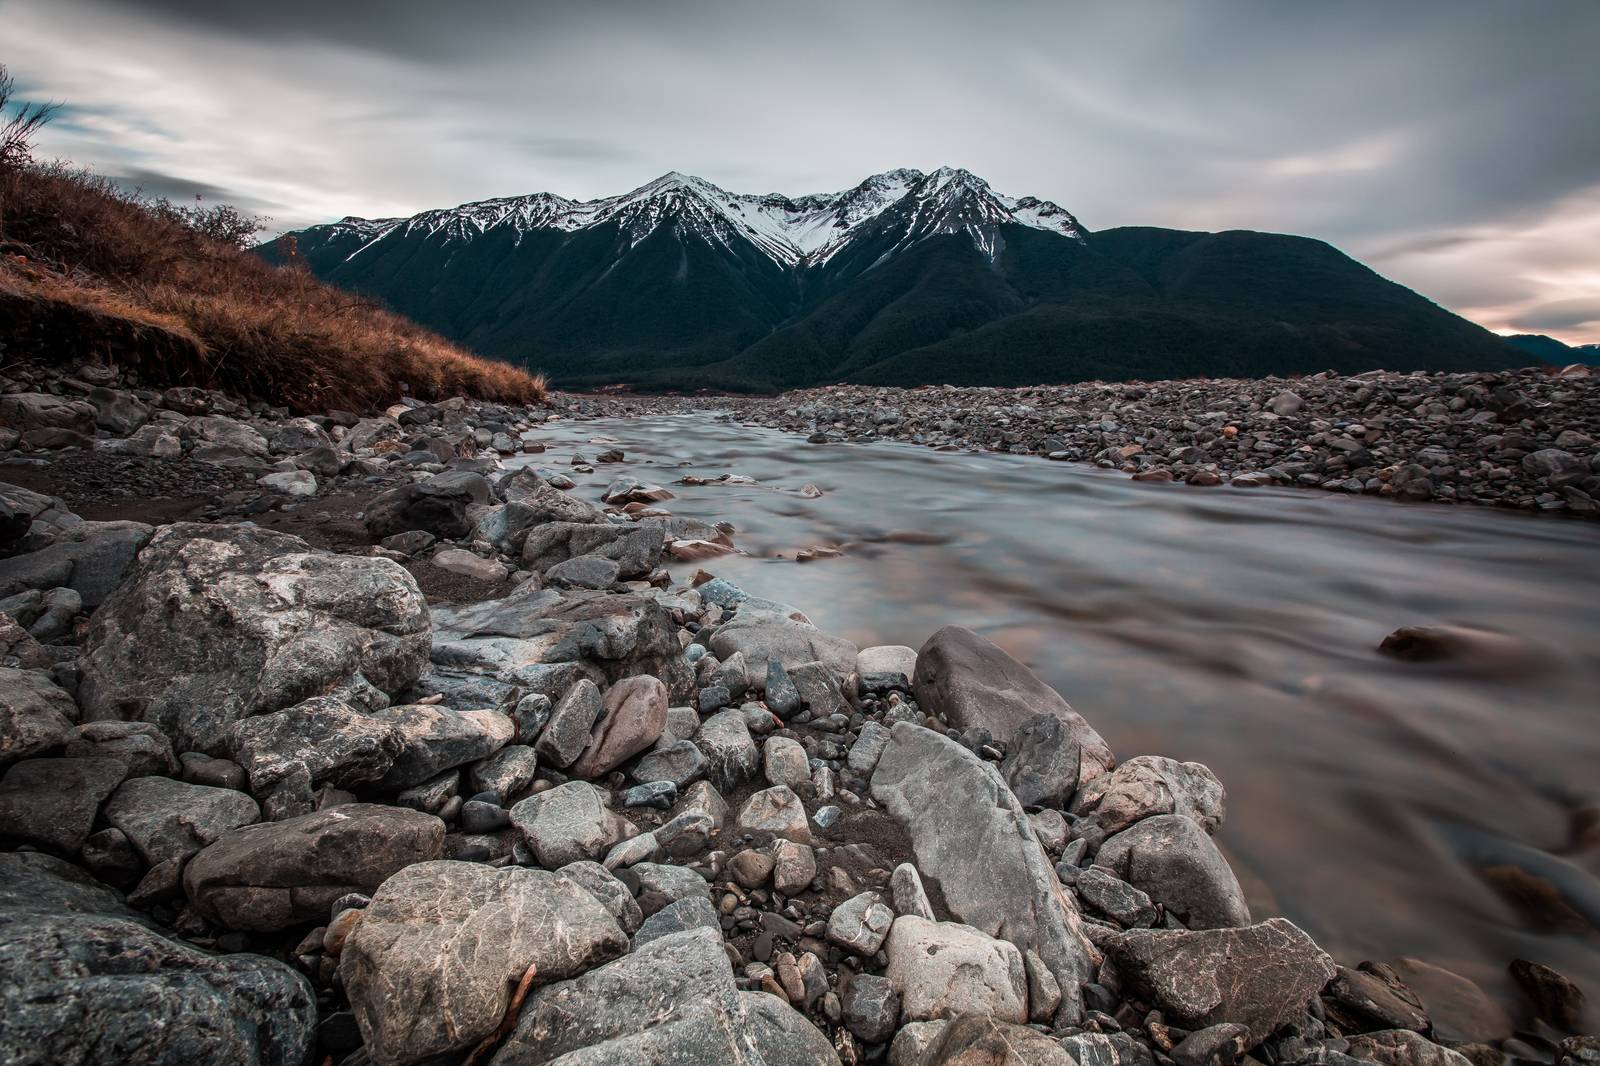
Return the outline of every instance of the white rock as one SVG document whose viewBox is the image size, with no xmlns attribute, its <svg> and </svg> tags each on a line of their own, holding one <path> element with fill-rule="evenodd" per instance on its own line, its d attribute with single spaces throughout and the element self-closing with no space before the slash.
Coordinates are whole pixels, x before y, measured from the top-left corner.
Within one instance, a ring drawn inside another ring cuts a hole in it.
<svg viewBox="0 0 1600 1066">
<path fill-rule="evenodd" d="M 1022 954 L 1013 944 L 989 937 L 975 929 L 958 923 L 936 923 L 912 914 L 895 919 L 887 941 L 889 964 L 885 975 L 902 998 L 902 1022 L 925 1021 L 967 1013 L 991 1014 L 998 1020 L 1022 1024 L 1028 1020 L 1026 971 Z"/>
</svg>

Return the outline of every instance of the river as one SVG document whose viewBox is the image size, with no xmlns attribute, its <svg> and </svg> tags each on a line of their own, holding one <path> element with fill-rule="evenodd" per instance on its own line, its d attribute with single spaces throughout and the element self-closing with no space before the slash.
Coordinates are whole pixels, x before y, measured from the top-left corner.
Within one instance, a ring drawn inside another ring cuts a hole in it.
<svg viewBox="0 0 1600 1066">
<path fill-rule="evenodd" d="M 959 623 L 992 638 L 1060 691 L 1124 757 L 1147 753 L 1207 763 L 1228 788 L 1228 819 L 1218 835 L 1259 918 L 1281 913 L 1304 927 L 1342 963 L 1414 955 L 1471 977 L 1497 996 L 1515 998 L 1505 967 L 1516 956 L 1552 965 L 1590 991 L 1592 1031 L 1600 981 L 1600 830 L 1592 821 L 1600 799 L 1600 524 L 1441 505 L 1414 505 L 1285 489 L 1236 489 L 1135 482 L 1114 472 L 1005 454 L 940 452 L 897 443 L 812 446 L 783 432 L 724 423 L 707 414 L 550 424 L 537 465 L 566 466 L 574 448 L 592 458 L 610 437 L 629 459 L 574 478 L 590 500 L 619 472 L 669 486 L 678 498 L 663 505 L 680 515 L 734 522 L 742 555 L 701 564 L 755 594 L 800 606 L 819 626 L 862 644 L 919 644 L 942 624 Z M 1400 661 L 1376 652 L 1382 637 L 1399 626 L 1440 622 L 1485 628 L 1514 636 L 1514 651 L 1443 664 Z M 1540 877 L 1560 896 L 1556 904 L 1517 903 L 1505 887 L 1507 867 Z M 760 485 L 678 486 L 681 475 L 756 477 Z M 815 544 L 846 546 L 843 557 L 799 565 L 794 552 Z M 825 493 L 811 500 L 796 491 L 809 482 Z"/>
</svg>

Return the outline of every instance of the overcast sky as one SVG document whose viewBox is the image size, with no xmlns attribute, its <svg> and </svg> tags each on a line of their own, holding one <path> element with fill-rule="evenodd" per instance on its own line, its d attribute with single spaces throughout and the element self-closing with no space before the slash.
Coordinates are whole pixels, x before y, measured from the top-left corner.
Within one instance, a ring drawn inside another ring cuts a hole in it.
<svg viewBox="0 0 1600 1066">
<path fill-rule="evenodd" d="M 0 0 L 0 55 L 27 97 L 67 104 L 39 142 L 42 155 L 66 157 L 154 194 L 227 200 L 274 217 L 276 230 L 353 214 L 378 217 L 539 190 L 584 199 L 624 192 L 670 169 L 696 174 L 733 191 L 798 194 L 839 189 L 892 167 L 965 166 L 1005 193 L 1053 199 L 1093 229 L 1130 224 L 1285 231 L 1321 237 L 1446 306 L 1499 330 L 1545 332 L 1573 342 L 1600 341 L 1600 3 L 1595 0 L 1150 0 L 1080 0 L 1055 3 L 754 0 L 577 0 L 563 5 L 517 0 Z"/>
</svg>

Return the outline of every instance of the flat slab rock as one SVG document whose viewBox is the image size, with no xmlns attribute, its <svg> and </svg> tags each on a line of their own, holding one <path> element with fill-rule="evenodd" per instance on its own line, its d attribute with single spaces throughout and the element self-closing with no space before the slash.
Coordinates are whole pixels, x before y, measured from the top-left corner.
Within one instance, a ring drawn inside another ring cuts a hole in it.
<svg viewBox="0 0 1600 1066">
<path fill-rule="evenodd" d="M 1251 1032 L 1247 1047 L 1253 1047 L 1304 1012 L 1310 1000 L 1335 975 L 1334 961 L 1304 932 L 1286 919 L 1274 918 L 1250 927 L 1198 931 L 1132 930 L 1109 940 L 1105 948 L 1130 989 L 1149 999 L 1171 1019 L 1185 1028 L 1198 1029 L 1226 1022 L 1242 1024 Z"/>
<path fill-rule="evenodd" d="M 441 857 L 445 824 L 434 816 L 409 809 L 369 804 L 348 804 L 278 822 L 262 823 L 231 831 L 193 857 L 183 871 L 184 893 L 202 915 L 230 929 L 274 932 L 304 922 L 326 920 L 331 902 L 350 892 L 373 893 L 393 873 L 411 865 Z"/>
<path fill-rule="evenodd" d="M 513 987 L 530 965 L 545 982 L 573 977 L 628 950 L 628 938 L 606 907 L 577 881 L 546 871 L 515 867 L 499 870 L 473 863 L 438 861 L 411 866 L 386 880 L 361 915 L 340 956 L 340 974 L 373 1064 L 396 1066 L 434 1055 L 468 1049 L 494 1030 L 505 1013 Z"/>
</svg>

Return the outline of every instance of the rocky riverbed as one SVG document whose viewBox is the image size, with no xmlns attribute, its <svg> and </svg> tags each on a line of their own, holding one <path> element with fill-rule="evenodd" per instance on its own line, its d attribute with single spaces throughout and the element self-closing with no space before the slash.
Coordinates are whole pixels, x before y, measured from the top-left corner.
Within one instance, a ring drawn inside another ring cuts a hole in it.
<svg viewBox="0 0 1600 1066">
<path fill-rule="evenodd" d="M 65 373 L 15 367 L 1 390 L 0 476 L 0 898 L 0 1061 L 24 1063 L 831 1063 L 1201 1066 L 1373 1063 L 1389 1066 L 1600 1062 L 1582 991 L 1549 967 L 1508 959 L 1523 998 L 1509 1008 L 1438 966 L 1334 960 L 1289 920 L 1252 911 L 1215 838 L 1227 833 L 1225 785 L 1201 764 L 1112 750 L 1091 722 L 996 644 L 953 624 L 919 647 L 861 646 L 811 624 L 803 610 L 713 576 L 739 531 L 672 513 L 673 493 L 599 440 L 585 463 L 617 475 L 590 499 L 560 469 L 536 465 L 551 422 L 618 405 L 576 400 L 562 410 L 509 409 L 460 401 L 304 418 L 192 389 L 157 391 L 93 364 Z M 894 421 L 782 413 L 824 401 L 792 397 L 739 410 L 833 437 L 916 434 L 943 396 L 906 393 Z M 1450 654 L 1448 631 L 1397 637 L 1399 654 Z M 974 401 L 970 443 L 1034 447 L 980 433 L 985 400 Z M 1547 378 L 1539 402 L 1578 386 Z"/>
<path fill-rule="evenodd" d="M 575 404 L 578 410 L 620 416 L 701 409 L 726 410 L 726 417 L 806 435 L 813 444 L 895 439 L 945 449 L 975 448 L 1090 463 L 1148 481 L 1174 481 L 1196 486 L 1288 485 L 1334 492 L 1600 516 L 1600 378 L 1585 366 L 1557 372 L 1535 369 L 1500 373 L 1319 375 L 1291 380 L 1204 380 L 1149 383 L 1094 383 L 1014 389 L 935 387 L 909 389 L 839 386 L 787 393 L 779 397 L 587 397 Z"/>
</svg>

